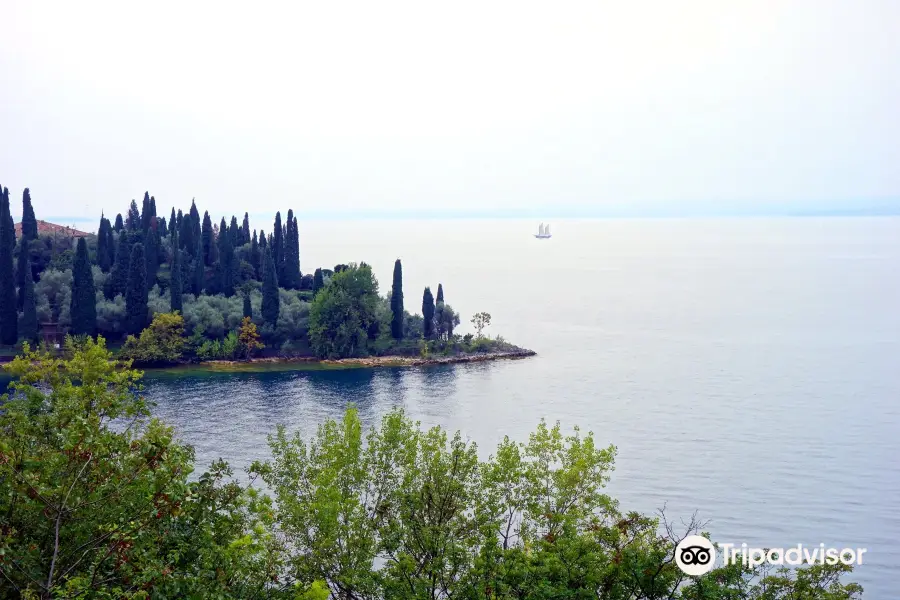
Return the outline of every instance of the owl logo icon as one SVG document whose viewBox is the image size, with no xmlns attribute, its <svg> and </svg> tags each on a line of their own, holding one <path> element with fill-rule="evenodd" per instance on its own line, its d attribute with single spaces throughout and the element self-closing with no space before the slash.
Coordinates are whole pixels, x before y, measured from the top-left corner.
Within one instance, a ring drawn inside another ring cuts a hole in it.
<svg viewBox="0 0 900 600">
<path fill-rule="evenodd" d="M 677 546 L 675 550 L 675 562 L 684 573 L 691 576 L 698 576 L 710 572 L 715 565 L 716 550 L 713 544 L 706 538 L 695 534 L 684 538 Z"/>
</svg>

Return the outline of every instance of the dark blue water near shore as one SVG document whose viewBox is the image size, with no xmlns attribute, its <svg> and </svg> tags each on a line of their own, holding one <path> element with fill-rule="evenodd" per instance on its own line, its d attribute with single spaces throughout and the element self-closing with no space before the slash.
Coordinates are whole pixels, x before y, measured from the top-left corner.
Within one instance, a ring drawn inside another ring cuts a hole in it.
<svg viewBox="0 0 900 600">
<path fill-rule="evenodd" d="M 301 225 L 301 263 L 309 267 L 366 259 L 387 286 L 395 257 L 403 258 L 407 306 L 417 310 L 423 286 L 443 283 L 449 302 L 466 317 L 483 309 L 495 315 L 491 330 L 540 353 L 532 359 L 450 367 L 243 374 L 150 375 L 146 390 L 161 417 L 176 425 L 182 438 L 195 445 L 201 467 L 221 455 L 239 468 L 267 456 L 266 436 L 279 422 L 309 435 L 324 418 L 338 416 L 353 401 L 369 424 L 399 404 L 426 425 L 438 424 L 461 431 L 487 455 L 504 434 L 523 441 L 542 417 L 593 431 L 602 443 L 616 443 L 619 453 L 610 491 L 626 507 L 651 512 L 666 504 L 668 516 L 707 519 L 713 540 L 774 547 L 800 544 L 867 547 L 866 563 L 853 575 L 866 586 L 869 599 L 894 596 L 900 560 L 900 368 L 900 219 L 800 219 L 711 220 L 621 220 L 553 223 L 554 238 L 543 243 L 530 236 L 535 224 L 503 221 L 390 223 L 391 237 L 381 235 L 388 224 L 319 222 Z"/>
</svg>

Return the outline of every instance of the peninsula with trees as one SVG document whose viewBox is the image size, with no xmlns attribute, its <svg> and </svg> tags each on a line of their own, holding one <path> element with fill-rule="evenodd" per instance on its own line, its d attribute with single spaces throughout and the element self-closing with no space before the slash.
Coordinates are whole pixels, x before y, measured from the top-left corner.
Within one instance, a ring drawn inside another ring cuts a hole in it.
<svg viewBox="0 0 900 600">
<path fill-rule="evenodd" d="M 157 213 L 156 198 L 145 192 L 141 206 L 133 199 L 125 215 L 101 216 L 96 235 L 37 220 L 28 187 L 22 194 L 22 222 L 16 225 L 11 215 L 9 189 L 0 187 L 0 344 L 11 349 L 23 343 L 61 345 L 65 336 L 103 336 L 120 355 L 146 367 L 217 361 L 318 361 L 332 365 L 362 366 L 431 364 L 525 357 L 535 353 L 484 333 L 492 318 L 485 311 L 470 317 L 475 334 L 458 335 L 461 317 L 444 298 L 444 288 L 439 282 L 434 294 L 429 286 L 422 291 L 421 315 L 407 310 L 411 305 L 419 308 L 404 291 L 401 259 L 395 261 L 391 289 L 383 297 L 370 265 L 363 262 L 315 268 L 312 272 L 301 272 L 298 221 L 292 210 L 276 213 L 270 230 L 251 228 L 249 214 L 214 220 L 206 210 L 202 216 L 194 200 L 185 213 L 172 207 L 168 216 Z"/>
</svg>

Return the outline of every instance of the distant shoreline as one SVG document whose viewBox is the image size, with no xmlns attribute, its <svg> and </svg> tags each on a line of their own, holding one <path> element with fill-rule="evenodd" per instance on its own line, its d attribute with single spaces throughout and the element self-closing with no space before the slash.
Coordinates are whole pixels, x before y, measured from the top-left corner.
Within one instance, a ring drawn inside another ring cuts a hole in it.
<svg viewBox="0 0 900 600">
<path fill-rule="evenodd" d="M 179 371 L 190 370 L 194 368 L 215 371 L 248 371 L 260 370 L 275 371 L 280 366 L 302 370 L 304 366 L 312 370 L 363 368 L 431 366 L 520 359 L 535 356 L 536 351 L 520 348 L 515 350 L 483 353 L 462 354 L 449 356 L 417 357 L 394 355 L 368 357 L 333 359 L 319 359 L 311 357 L 269 357 L 244 360 L 214 360 L 155 367 L 144 367 L 147 371 L 154 372 Z"/>
</svg>

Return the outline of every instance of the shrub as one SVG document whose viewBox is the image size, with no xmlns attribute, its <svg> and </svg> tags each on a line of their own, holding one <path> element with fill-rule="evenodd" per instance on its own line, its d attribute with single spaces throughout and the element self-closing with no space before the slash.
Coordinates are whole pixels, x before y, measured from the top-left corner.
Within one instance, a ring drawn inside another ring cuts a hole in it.
<svg viewBox="0 0 900 600">
<path fill-rule="evenodd" d="M 135 363 L 148 365 L 161 364 L 171 364 L 179 362 L 182 358 L 185 343 L 184 332 L 184 318 L 178 313 L 162 313 L 156 315 L 150 325 L 142 331 L 139 338 L 129 336 L 120 354 L 123 359 L 132 359 Z"/>
</svg>

